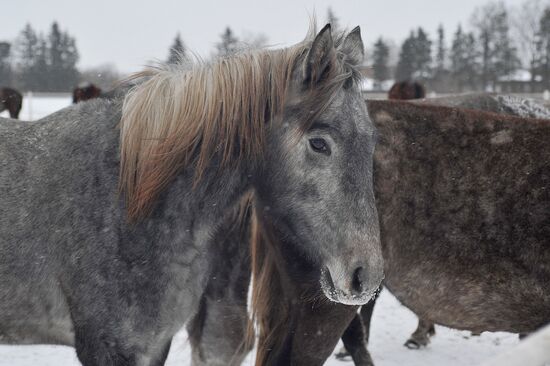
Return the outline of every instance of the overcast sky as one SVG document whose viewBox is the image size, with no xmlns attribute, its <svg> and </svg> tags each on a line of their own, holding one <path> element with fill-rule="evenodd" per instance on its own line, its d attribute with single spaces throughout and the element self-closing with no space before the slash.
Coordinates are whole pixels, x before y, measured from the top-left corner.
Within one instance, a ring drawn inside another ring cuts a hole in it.
<svg viewBox="0 0 550 366">
<path fill-rule="evenodd" d="M 85 68 L 110 63 L 115 65 L 122 72 L 137 71 L 150 60 L 165 59 L 174 37 L 179 31 L 187 47 L 202 56 L 209 56 L 225 27 L 230 26 L 238 36 L 253 33 L 262 33 L 266 35 L 270 44 L 283 46 L 295 43 L 302 39 L 308 28 L 309 16 L 315 12 L 320 23 L 325 21 L 327 9 L 330 5 L 343 26 L 351 28 L 357 25 L 361 26 L 363 38 L 367 47 L 380 35 L 400 43 L 413 27 L 421 25 L 435 38 L 435 31 L 439 23 L 444 23 L 449 38 L 459 22 L 467 24 L 474 9 L 487 0 L 342 0 L 324 1 L 302 0 L 279 0 L 271 1 L 249 0 L 216 1 L 210 0 L 147 0 L 0 0 L 0 40 L 13 41 L 27 22 L 37 30 L 47 33 L 53 20 L 57 20 L 62 28 L 75 37 L 81 57 L 78 67 Z M 506 4 L 519 6 L 524 0 L 506 0 Z"/>
</svg>

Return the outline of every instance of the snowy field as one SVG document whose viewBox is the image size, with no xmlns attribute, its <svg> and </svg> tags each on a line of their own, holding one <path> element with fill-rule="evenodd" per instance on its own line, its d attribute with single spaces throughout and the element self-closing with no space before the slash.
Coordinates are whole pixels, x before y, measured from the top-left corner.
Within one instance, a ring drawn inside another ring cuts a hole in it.
<svg viewBox="0 0 550 366">
<path fill-rule="evenodd" d="M 67 93 L 53 93 L 46 96 L 40 95 L 30 95 L 25 93 L 23 97 L 23 104 L 19 119 L 24 120 L 34 120 L 39 119 L 49 114 L 72 104 L 72 96 Z M 9 118 L 9 113 L 6 111 L 0 113 L 0 117 L 4 117 Z"/>
<path fill-rule="evenodd" d="M 387 291 L 383 291 L 375 309 L 371 333 L 370 351 L 377 366 L 434 366 L 439 365 L 450 366 L 477 365 L 497 354 L 506 351 L 509 347 L 518 343 L 517 335 L 505 333 L 485 333 L 480 336 L 471 336 L 469 332 L 452 330 L 442 327 L 436 327 L 436 335 L 429 346 L 421 350 L 409 350 L 402 345 L 416 327 L 416 317 L 404 307 Z M 0 366 L 79 366 L 74 350 L 68 347 L 58 346 L 0 346 Z M 71 98 L 67 95 L 34 98 L 31 103 L 26 100 L 20 117 L 24 120 L 32 120 L 37 119 L 71 104 Z M 172 366 L 190 366 L 190 345 L 183 330 L 173 341 L 167 365 Z M 351 362 L 342 362 L 331 357 L 325 365 L 340 366 L 351 365 Z M 246 360 L 245 365 L 252 365 L 253 354 Z M 5 111 L 0 116 L 7 117 Z"/>
<path fill-rule="evenodd" d="M 475 366 L 497 354 L 504 351 L 510 346 L 518 343 L 518 336 L 507 333 L 484 333 L 480 336 L 471 336 L 469 332 L 452 330 L 442 327 L 436 327 L 436 335 L 428 347 L 420 350 L 409 350 L 402 345 L 416 326 L 416 318 L 409 310 L 404 307 L 387 291 L 383 291 L 375 308 L 371 333 L 370 351 L 377 366 L 424 366 L 428 365 L 439 366 Z M 61 346 L 0 346 L 0 366 L 79 366 L 74 349 Z M 185 332 L 181 331 L 173 341 L 171 350 L 166 366 L 190 366 L 190 346 Z M 353 362 L 336 360 L 333 355 L 327 362 L 327 366 L 351 366 Z M 253 365 L 253 355 L 249 356 L 244 365 L 249 366 Z"/>
</svg>

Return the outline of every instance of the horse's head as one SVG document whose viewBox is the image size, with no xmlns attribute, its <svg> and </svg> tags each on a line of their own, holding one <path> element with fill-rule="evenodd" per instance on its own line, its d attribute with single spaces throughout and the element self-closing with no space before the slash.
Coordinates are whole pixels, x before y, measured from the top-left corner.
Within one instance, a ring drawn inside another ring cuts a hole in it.
<svg viewBox="0 0 550 366">
<path fill-rule="evenodd" d="M 261 171 L 256 180 L 258 208 L 273 224 L 275 229 L 293 251 L 312 264 L 314 271 L 320 274 L 321 287 L 326 296 L 333 301 L 348 304 L 364 304 L 373 296 L 383 277 L 383 264 L 379 236 L 379 227 L 373 192 L 373 154 L 375 142 L 375 130 L 354 77 L 357 73 L 355 67 L 362 61 L 363 45 L 358 27 L 342 39 L 333 39 L 329 26 L 325 26 L 304 50 L 292 73 L 293 77 L 280 123 L 272 123 L 266 133 L 266 148 Z"/>
</svg>

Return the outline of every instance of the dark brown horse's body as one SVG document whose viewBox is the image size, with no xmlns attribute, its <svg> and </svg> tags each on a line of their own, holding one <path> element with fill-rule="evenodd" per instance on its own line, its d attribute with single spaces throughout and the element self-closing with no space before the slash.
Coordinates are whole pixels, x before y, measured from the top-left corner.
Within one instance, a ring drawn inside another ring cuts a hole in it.
<svg viewBox="0 0 550 366">
<path fill-rule="evenodd" d="M 405 104 L 370 102 L 369 108 L 382 137 L 375 156 L 375 180 L 377 205 L 380 209 L 384 252 L 387 259 L 385 284 L 395 296 L 422 317 L 454 328 L 481 331 L 529 332 L 550 321 L 550 164 L 550 121 L 517 118 L 439 107 L 424 107 Z"/>
<path fill-rule="evenodd" d="M 388 99 L 393 100 L 402 100 L 423 99 L 426 95 L 426 91 L 424 86 L 420 83 L 416 81 L 402 81 L 394 84 L 390 89 L 388 93 Z"/>
<path fill-rule="evenodd" d="M 509 95 L 502 95 L 487 93 L 469 93 L 460 95 L 428 99 L 419 101 L 419 103 L 424 104 L 437 105 L 477 110 L 528 118 L 537 118 L 550 119 L 550 109 L 536 101 Z M 415 349 L 425 346 L 430 342 L 430 338 L 435 334 L 435 325 L 431 322 L 420 318 L 418 324 L 417 329 L 405 343 L 408 348 Z M 372 311 L 367 308 L 361 311 L 364 324 L 370 324 L 370 319 L 372 315 Z M 472 334 L 480 334 L 474 332 Z"/>
<path fill-rule="evenodd" d="M 386 278 L 384 284 L 399 300 L 425 321 L 477 332 L 488 331 L 531 332 L 550 321 L 550 144 L 550 120 L 524 119 L 490 113 L 400 102 L 371 101 L 369 105 L 370 115 L 378 129 L 380 138 L 375 154 L 375 189 L 380 219 Z M 364 329 L 354 307 L 328 302 L 322 299 L 317 283 L 301 275 L 299 257 L 288 264 L 276 253 L 265 253 L 281 282 L 270 285 L 278 290 L 270 300 L 273 316 L 262 319 L 258 365 L 322 365 L 342 335 L 357 365 L 372 365 L 366 346 Z M 273 248 L 262 241 L 285 239 L 270 235 L 266 224 L 261 240 L 253 240 L 253 247 Z M 362 308 L 365 313 L 372 312 L 372 303 Z"/>
<path fill-rule="evenodd" d="M 0 89 L 0 112 L 5 111 L 3 110 L 8 110 L 11 118 L 18 119 L 22 106 L 22 102 L 23 98 L 21 93 L 14 89 L 5 87 Z"/>
<path fill-rule="evenodd" d="M 75 104 L 84 101 L 92 99 L 97 98 L 101 95 L 101 89 L 91 83 L 84 83 L 73 89 L 73 103 Z"/>
</svg>

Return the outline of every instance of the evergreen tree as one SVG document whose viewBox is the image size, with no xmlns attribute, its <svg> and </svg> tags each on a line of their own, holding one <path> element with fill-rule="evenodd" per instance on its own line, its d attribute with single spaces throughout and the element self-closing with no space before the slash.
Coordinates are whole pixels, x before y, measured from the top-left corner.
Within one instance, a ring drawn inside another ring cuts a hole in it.
<svg viewBox="0 0 550 366">
<path fill-rule="evenodd" d="M 63 91 L 70 90 L 78 83 L 79 79 L 79 73 L 76 65 L 79 59 L 79 54 L 77 49 L 76 42 L 75 38 L 70 36 L 67 31 L 62 34 L 62 47 L 63 51 L 62 56 L 63 64 L 63 71 L 65 76 L 66 81 L 62 88 Z"/>
<path fill-rule="evenodd" d="M 171 64 L 175 64 L 179 62 L 185 55 L 185 48 L 180 36 L 179 32 L 175 37 L 174 42 L 170 48 L 167 63 Z"/>
<path fill-rule="evenodd" d="M 22 89 L 27 90 L 37 90 L 37 78 L 39 71 L 36 67 L 35 53 L 36 54 L 39 41 L 38 36 L 30 24 L 26 24 L 26 25 L 17 38 L 16 43 L 18 81 Z"/>
<path fill-rule="evenodd" d="M 49 76 L 47 88 L 51 91 L 70 91 L 78 82 L 78 72 L 76 66 L 79 57 L 75 40 L 66 32 L 61 31 L 57 22 L 53 22 L 48 37 L 48 74 Z"/>
<path fill-rule="evenodd" d="M 475 89 L 476 85 L 476 78 L 478 65 L 477 62 L 478 57 L 476 49 L 476 41 L 475 36 L 471 33 L 464 33 L 460 24 L 454 35 L 450 52 L 451 70 L 451 75 L 458 91 L 463 91 L 466 89 Z"/>
<path fill-rule="evenodd" d="M 415 69 L 416 64 L 415 59 L 416 55 L 415 46 L 415 36 L 412 30 L 409 36 L 403 43 L 399 55 L 395 78 L 398 81 L 403 81 L 407 80 L 412 79 Z"/>
<path fill-rule="evenodd" d="M 462 91 L 464 87 L 462 77 L 462 71 L 464 67 L 465 52 L 464 35 L 462 29 L 460 23 L 454 35 L 450 52 L 450 62 L 451 74 L 458 87 L 458 91 Z"/>
<path fill-rule="evenodd" d="M 442 24 L 441 23 L 437 30 L 438 38 L 437 44 L 436 63 L 436 70 L 440 72 L 444 70 L 445 70 L 446 56 L 446 51 L 447 53 L 445 42 L 445 36 L 444 29 Z"/>
<path fill-rule="evenodd" d="M 327 23 L 331 24 L 331 29 L 333 34 L 334 34 L 339 31 L 339 21 L 332 9 L 330 6 L 327 10 Z"/>
<path fill-rule="evenodd" d="M 236 36 L 234 36 L 233 31 L 227 26 L 225 32 L 221 36 L 221 42 L 217 44 L 218 55 L 223 57 L 231 55 L 238 51 L 239 42 Z"/>
<path fill-rule="evenodd" d="M 36 85 L 33 89 L 36 90 L 50 90 L 51 84 L 51 77 L 49 72 L 50 68 L 49 61 L 49 51 L 46 40 L 41 33 L 38 37 L 38 41 L 34 57 L 34 68 L 36 71 L 34 76 L 35 80 L 34 81 Z"/>
<path fill-rule="evenodd" d="M 431 65 L 432 61 L 431 50 L 432 43 L 427 34 L 421 27 L 419 27 L 414 42 L 416 52 L 415 63 L 415 70 L 421 78 L 429 78 L 431 73 Z"/>
<path fill-rule="evenodd" d="M 10 61 L 11 48 L 11 44 L 7 42 L 0 42 L 0 86 L 6 86 L 12 84 L 12 73 Z"/>
<path fill-rule="evenodd" d="M 62 35 L 57 22 L 53 22 L 48 36 L 49 48 L 48 46 L 49 60 L 49 68 L 48 72 L 49 76 L 48 89 L 57 91 L 65 81 L 61 79 L 64 77 L 63 68 L 63 55 Z"/>
<path fill-rule="evenodd" d="M 390 78 L 388 65 L 389 61 L 389 46 L 380 37 L 374 45 L 373 56 L 373 64 L 374 78 L 378 84 L 377 87 L 380 88 L 380 84 L 384 81 Z"/>
<path fill-rule="evenodd" d="M 409 36 L 404 42 L 401 48 L 396 73 L 396 80 L 401 81 L 408 80 L 414 78 L 428 78 L 431 73 L 431 64 L 432 60 L 431 53 L 431 47 L 432 43 L 428 37 L 427 33 L 422 28 L 418 28 L 417 33 L 412 31 Z"/>
<path fill-rule="evenodd" d="M 27 24 L 17 39 L 16 43 L 17 57 L 17 64 L 20 87 L 25 90 L 42 91 L 69 91 L 77 84 L 79 75 L 76 65 L 79 58 L 75 40 L 66 32 L 61 32 L 58 24 L 54 22 L 51 27 L 49 34 L 46 39 L 42 34 L 37 35 L 33 28 Z"/>
</svg>

